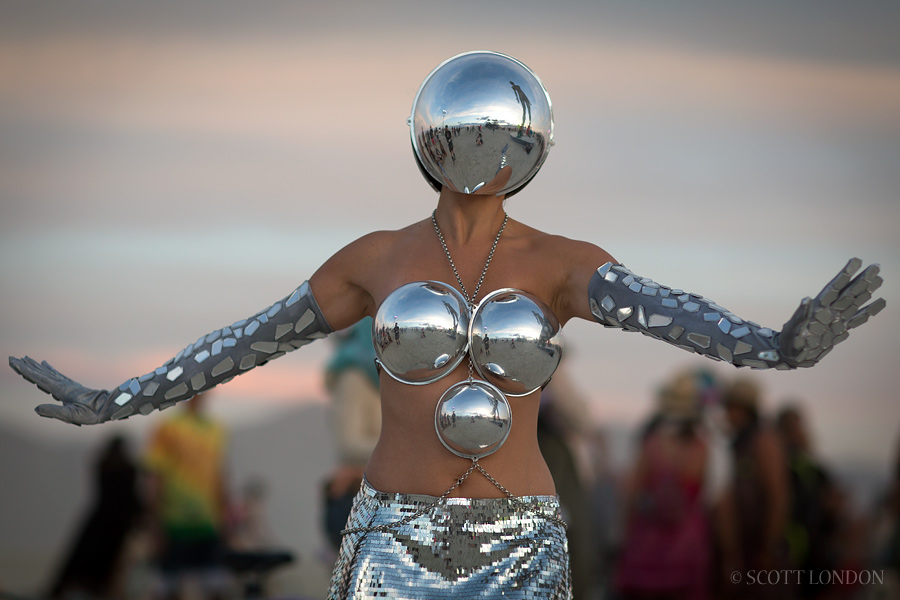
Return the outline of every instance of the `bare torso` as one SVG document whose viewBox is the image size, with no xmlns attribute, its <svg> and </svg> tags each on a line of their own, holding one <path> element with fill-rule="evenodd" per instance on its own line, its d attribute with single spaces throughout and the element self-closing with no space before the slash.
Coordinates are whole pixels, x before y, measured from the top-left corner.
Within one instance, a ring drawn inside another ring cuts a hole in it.
<svg viewBox="0 0 900 600">
<path fill-rule="evenodd" d="M 349 245 L 324 265 L 309 282 L 330 325 L 338 330 L 373 312 L 390 293 L 405 283 L 434 279 L 460 288 L 429 218 L 401 230 L 372 233 Z M 453 455 L 440 443 L 434 428 L 435 403 L 449 386 L 468 377 L 468 364 L 465 360 L 453 373 L 438 381 L 421 387 L 399 383 L 386 374 L 381 374 L 382 433 L 366 470 L 367 480 L 381 491 L 442 495 L 471 464 L 470 460 Z M 517 288 L 537 297 L 552 309 L 563 325 L 572 316 L 589 317 L 587 286 L 593 270 L 611 257 L 595 246 L 543 233 L 510 219 L 494 255 L 476 300 L 494 290 L 505 287 Z M 527 396 L 510 398 L 513 416 L 510 435 L 500 450 L 480 461 L 481 465 L 514 495 L 555 494 L 554 482 L 538 448 L 536 430 L 540 391 Z M 468 237 L 454 236 L 452 224 L 443 232 L 460 276 L 469 294 L 473 293 L 502 218 L 502 207 L 498 217 Z M 452 493 L 458 497 L 500 497 L 504 493 L 477 472 Z"/>
</svg>

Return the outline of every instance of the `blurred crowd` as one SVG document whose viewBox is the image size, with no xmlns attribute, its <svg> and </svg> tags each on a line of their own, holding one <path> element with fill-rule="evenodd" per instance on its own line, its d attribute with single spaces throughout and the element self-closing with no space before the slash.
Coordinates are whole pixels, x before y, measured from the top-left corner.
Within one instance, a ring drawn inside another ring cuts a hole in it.
<svg viewBox="0 0 900 600">
<path fill-rule="evenodd" d="M 568 527 L 574 597 L 579 600 L 736 600 L 762 598 L 795 600 L 882 599 L 900 597 L 900 446 L 888 485 L 876 504 L 861 509 L 850 500 L 850 491 L 817 455 L 810 433 L 813 404 L 785 398 L 773 403 L 750 372 L 723 381 L 706 370 L 688 370 L 672 374 L 656 393 L 653 410 L 633 435 L 629 464 L 613 465 L 610 432 L 590 419 L 588 401 L 562 368 L 542 393 L 538 432 L 540 447 L 553 474 Z M 265 597 L 265 574 L 293 560 L 292 552 L 281 547 L 265 517 L 266 482 L 246 481 L 239 492 L 230 492 L 226 463 L 228 437 L 225 429 L 205 412 L 206 396 L 198 396 L 162 423 L 137 458 L 126 439 L 117 436 L 104 445 L 94 466 L 95 497 L 46 594 L 57 599 L 141 598 L 147 600 L 210 599 Z M 335 351 L 326 368 L 326 387 L 331 397 L 336 465 L 320 489 L 324 561 L 334 558 L 349 510 L 380 429 L 378 382 L 368 321 L 335 335 Z"/>
<path fill-rule="evenodd" d="M 772 404 L 752 372 L 722 381 L 706 370 L 688 370 L 673 374 L 657 393 L 654 409 L 633 437 L 634 456 L 627 468 L 612 469 L 608 436 L 586 417 L 586 402 L 560 372 L 542 395 L 540 441 L 570 523 L 569 536 L 575 598 L 597 600 L 731 600 L 758 599 L 815 600 L 899 598 L 900 589 L 900 451 L 889 484 L 874 506 L 855 506 L 850 491 L 817 455 L 810 433 L 810 406 L 790 398 Z"/>
<path fill-rule="evenodd" d="M 266 482 L 252 477 L 236 491 L 230 489 L 227 472 L 228 435 L 225 427 L 207 413 L 208 393 L 189 400 L 156 427 L 139 456 L 125 437 L 118 435 L 107 441 L 101 448 L 93 469 L 92 501 L 46 592 L 46 597 L 63 600 L 224 600 L 265 596 L 265 576 L 273 569 L 293 561 L 293 553 L 281 547 L 265 515 Z"/>
</svg>

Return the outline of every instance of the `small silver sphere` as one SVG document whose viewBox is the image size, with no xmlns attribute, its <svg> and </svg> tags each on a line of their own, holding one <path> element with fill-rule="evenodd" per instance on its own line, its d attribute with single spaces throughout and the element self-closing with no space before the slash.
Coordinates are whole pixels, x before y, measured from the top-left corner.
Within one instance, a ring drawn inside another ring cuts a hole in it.
<svg viewBox="0 0 900 600">
<path fill-rule="evenodd" d="M 452 190 L 469 194 L 507 195 L 525 185 L 538 171 L 548 155 L 553 138 L 553 116 L 550 98 L 541 81 L 526 65 L 508 55 L 487 51 L 476 51 L 457 55 L 442 63 L 427 76 L 416 95 L 409 120 L 413 148 L 422 173 L 432 185 L 448 186 Z"/>
<path fill-rule="evenodd" d="M 435 414 L 435 427 L 439 438 L 443 445 L 455 455 L 466 458 L 482 458 L 498 450 L 506 440 L 510 432 L 512 415 L 508 400 L 497 388 L 485 382 L 477 381 L 463 381 L 453 385 L 443 394 L 437 404 Z"/>
</svg>

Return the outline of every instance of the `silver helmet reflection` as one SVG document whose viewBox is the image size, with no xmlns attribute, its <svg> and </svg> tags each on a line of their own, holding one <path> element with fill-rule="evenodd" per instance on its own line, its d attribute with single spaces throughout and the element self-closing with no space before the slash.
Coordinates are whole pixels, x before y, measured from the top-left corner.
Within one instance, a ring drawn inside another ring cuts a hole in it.
<svg viewBox="0 0 900 600">
<path fill-rule="evenodd" d="M 452 190 L 469 194 L 509 196 L 531 180 L 545 161 L 553 141 L 553 117 L 550 97 L 540 80 L 526 65 L 508 55 L 487 51 L 476 51 L 461 54 L 444 61 L 427 76 L 415 97 L 410 118 L 411 140 L 418 165 L 424 177 L 437 190 L 446 185 Z"/>
</svg>

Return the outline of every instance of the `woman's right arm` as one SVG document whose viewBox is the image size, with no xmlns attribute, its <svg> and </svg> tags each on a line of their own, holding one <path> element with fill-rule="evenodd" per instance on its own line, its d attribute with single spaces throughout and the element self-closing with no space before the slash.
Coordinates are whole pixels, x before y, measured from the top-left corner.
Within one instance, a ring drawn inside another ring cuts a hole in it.
<svg viewBox="0 0 900 600">
<path fill-rule="evenodd" d="M 354 322 L 363 316 L 371 303 L 365 299 L 370 296 L 356 284 L 361 268 L 366 267 L 366 256 L 359 253 L 361 239 L 339 252 L 317 271 L 313 279 L 302 284 L 285 297 L 251 316 L 205 335 L 189 344 L 161 366 L 141 376 L 130 378 L 111 390 L 99 390 L 88 388 L 60 373 L 45 361 L 39 363 L 29 357 L 8 359 L 10 366 L 24 378 L 55 398 L 60 404 L 41 404 L 35 409 L 39 415 L 78 425 L 103 423 L 166 408 L 228 381 L 236 376 L 296 349 Z M 322 305 L 329 306 L 323 313 Z"/>
</svg>

